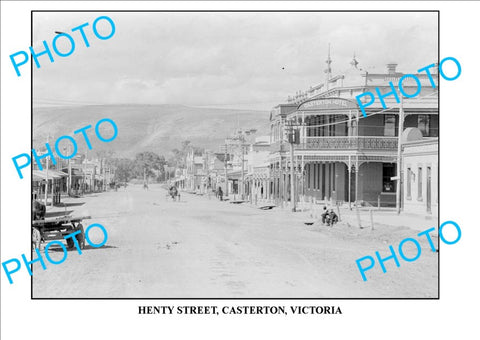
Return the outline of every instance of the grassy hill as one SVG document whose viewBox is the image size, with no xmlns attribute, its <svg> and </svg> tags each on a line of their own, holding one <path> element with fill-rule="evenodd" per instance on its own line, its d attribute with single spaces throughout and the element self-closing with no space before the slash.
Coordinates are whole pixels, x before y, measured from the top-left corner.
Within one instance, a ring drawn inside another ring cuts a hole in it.
<svg viewBox="0 0 480 340">
<path fill-rule="evenodd" d="M 182 141 L 189 139 L 194 146 L 207 148 L 215 151 L 237 127 L 249 129 L 253 128 L 257 129 L 257 136 L 268 134 L 269 130 L 269 112 L 259 111 L 201 108 L 190 107 L 179 105 L 93 105 L 89 106 L 53 107 L 35 108 L 33 114 L 33 132 L 34 148 L 41 148 L 46 141 L 46 137 L 50 133 L 51 146 L 60 135 L 73 135 L 73 131 L 90 124 L 92 128 L 88 134 L 92 139 L 93 151 L 102 150 L 114 150 L 116 155 L 129 157 L 140 151 L 153 151 L 159 154 L 167 154 L 171 149 L 180 147 Z M 118 127 L 118 137 L 110 143 L 104 143 L 97 141 L 94 130 L 95 125 L 101 118 L 108 118 L 113 119 Z M 84 144 L 82 136 L 76 136 L 80 151 Z"/>
</svg>

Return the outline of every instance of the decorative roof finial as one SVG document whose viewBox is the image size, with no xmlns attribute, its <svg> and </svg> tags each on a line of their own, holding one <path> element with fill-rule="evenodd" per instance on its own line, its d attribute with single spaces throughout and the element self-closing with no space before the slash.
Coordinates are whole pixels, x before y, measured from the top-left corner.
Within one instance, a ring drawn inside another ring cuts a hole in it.
<svg viewBox="0 0 480 340">
<path fill-rule="evenodd" d="M 325 72 L 327 75 L 327 79 L 329 79 L 331 78 L 331 74 L 332 70 L 331 69 L 331 65 L 332 61 L 330 57 L 330 44 L 329 42 L 328 49 L 328 57 L 326 61 L 327 67 L 325 70 Z"/>
<path fill-rule="evenodd" d="M 357 68 L 358 62 L 356 59 L 355 52 L 354 50 L 353 58 L 351 62 L 350 63 L 353 67 Z"/>
</svg>

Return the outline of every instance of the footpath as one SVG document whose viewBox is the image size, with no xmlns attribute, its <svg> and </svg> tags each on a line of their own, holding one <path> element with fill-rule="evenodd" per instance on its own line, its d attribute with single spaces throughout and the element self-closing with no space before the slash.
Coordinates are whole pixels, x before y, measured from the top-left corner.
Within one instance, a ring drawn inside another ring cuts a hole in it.
<svg viewBox="0 0 480 340">
<path fill-rule="evenodd" d="M 299 203 L 296 212 L 291 212 L 291 208 L 289 204 L 280 205 L 276 206 L 274 203 L 266 201 L 260 201 L 255 204 L 248 201 L 242 202 L 234 199 L 237 198 L 232 196 L 227 198 L 231 203 L 236 202 L 239 204 L 245 204 L 253 208 L 269 208 L 280 211 L 289 212 L 296 215 L 307 223 L 321 224 L 321 215 L 325 206 L 329 209 L 333 209 L 337 215 L 340 215 L 339 223 L 352 227 L 356 227 L 360 229 L 369 229 L 379 227 L 406 227 L 416 231 L 423 231 L 433 227 L 438 229 L 438 216 L 434 215 L 423 215 L 401 212 L 398 214 L 395 208 L 358 207 L 358 211 L 352 203 L 351 208 L 346 204 L 337 207 L 327 202 L 320 201 L 315 204 L 307 203 Z M 207 199 L 207 195 L 203 196 Z"/>
</svg>

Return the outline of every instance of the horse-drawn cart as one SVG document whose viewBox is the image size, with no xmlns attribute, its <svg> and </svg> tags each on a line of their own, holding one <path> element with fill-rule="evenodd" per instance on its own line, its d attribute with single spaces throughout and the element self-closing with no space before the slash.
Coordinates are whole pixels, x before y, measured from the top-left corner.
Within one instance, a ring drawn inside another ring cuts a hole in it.
<svg viewBox="0 0 480 340">
<path fill-rule="evenodd" d="M 80 222 L 84 219 L 90 219 L 90 216 L 81 216 L 77 217 L 65 215 L 65 216 L 52 217 L 48 218 L 33 220 L 32 225 L 32 243 L 34 247 L 40 249 L 40 245 L 42 241 L 57 240 L 63 240 L 65 236 L 80 230 L 80 233 L 75 236 L 80 248 L 83 249 L 85 245 L 85 235 L 83 226 Z M 74 241 L 71 237 L 66 239 L 68 248 L 73 248 L 75 245 Z"/>
<path fill-rule="evenodd" d="M 180 193 L 176 186 L 171 186 L 168 190 L 165 197 L 167 201 L 170 197 L 173 201 L 180 201 Z"/>
</svg>

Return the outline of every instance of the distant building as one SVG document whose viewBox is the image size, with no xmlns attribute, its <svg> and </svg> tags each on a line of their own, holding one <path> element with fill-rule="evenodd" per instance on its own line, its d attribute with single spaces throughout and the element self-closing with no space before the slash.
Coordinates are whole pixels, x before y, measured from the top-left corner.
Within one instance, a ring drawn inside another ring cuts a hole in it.
<svg viewBox="0 0 480 340">
<path fill-rule="evenodd" d="M 402 161 L 401 161 L 403 173 L 402 201 L 403 211 L 411 213 L 438 215 L 438 138 L 433 138 L 423 137 L 422 132 L 417 128 L 407 128 L 402 135 Z"/>
<path fill-rule="evenodd" d="M 176 169 L 175 170 L 175 174 L 173 179 L 172 180 L 172 181 L 179 189 L 184 190 L 186 187 L 186 181 L 187 175 L 186 177 L 187 172 L 186 169 L 182 168 L 178 168 Z"/>
<path fill-rule="evenodd" d="M 197 155 L 192 148 L 188 153 L 186 159 L 186 190 L 193 191 L 203 192 L 205 183 L 204 180 L 207 174 L 206 167 L 206 163 L 203 155 Z"/>
<path fill-rule="evenodd" d="M 220 186 L 225 194 L 226 191 L 225 170 L 227 170 L 227 172 L 231 171 L 231 162 L 230 164 L 231 155 L 223 152 L 213 152 L 208 154 L 208 189 L 213 190 L 217 190 Z"/>
<path fill-rule="evenodd" d="M 252 203 L 256 203 L 262 200 L 266 200 L 270 198 L 271 185 L 270 176 L 270 165 L 269 161 L 270 149 L 270 136 L 261 136 L 256 138 L 254 143 L 250 145 L 246 156 L 247 166 L 247 173 L 245 177 L 246 181 L 246 193 Z"/>
</svg>

